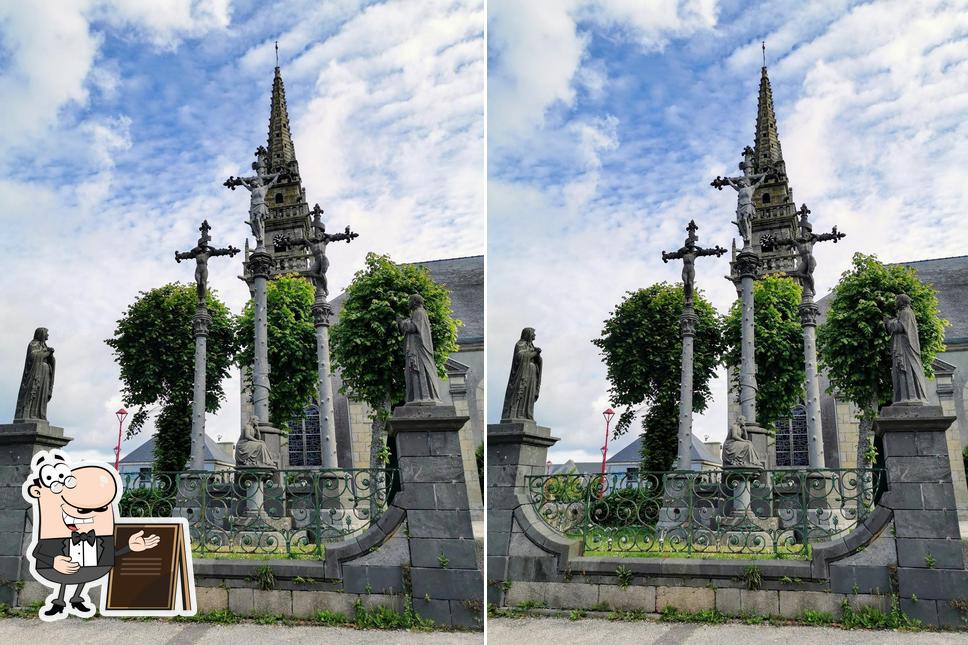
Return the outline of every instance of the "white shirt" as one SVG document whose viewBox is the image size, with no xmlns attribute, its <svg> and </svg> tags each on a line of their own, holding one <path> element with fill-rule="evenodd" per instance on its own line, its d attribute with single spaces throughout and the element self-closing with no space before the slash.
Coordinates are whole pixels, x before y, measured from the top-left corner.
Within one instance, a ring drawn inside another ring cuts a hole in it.
<svg viewBox="0 0 968 645">
<path fill-rule="evenodd" d="M 79 564 L 83 567 L 86 566 L 97 566 L 97 543 L 95 539 L 95 544 L 90 544 L 86 541 L 82 541 L 76 544 L 71 543 L 69 549 L 69 555 L 72 561 Z"/>
</svg>

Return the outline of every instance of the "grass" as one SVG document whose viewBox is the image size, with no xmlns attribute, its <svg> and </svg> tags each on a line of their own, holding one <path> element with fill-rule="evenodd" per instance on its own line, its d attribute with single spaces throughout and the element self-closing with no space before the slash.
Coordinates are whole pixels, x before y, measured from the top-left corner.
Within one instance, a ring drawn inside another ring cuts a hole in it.
<svg viewBox="0 0 968 645">
<path fill-rule="evenodd" d="M 193 558 L 208 559 L 256 560 L 278 559 L 289 560 L 323 560 L 325 556 L 325 548 L 314 545 L 291 545 L 287 551 L 283 544 L 277 549 L 264 551 L 251 549 L 247 550 L 237 547 L 209 547 L 203 550 L 199 545 L 193 543 L 192 552 Z M 317 554 L 317 548 L 321 550 Z"/>
<path fill-rule="evenodd" d="M 800 551 L 800 547 L 780 547 L 778 554 L 771 551 L 764 553 L 736 553 L 725 550 L 718 550 L 711 548 L 701 551 L 692 552 L 668 550 L 658 551 L 625 551 L 613 550 L 609 551 L 593 550 L 586 550 L 582 556 L 595 557 L 648 558 L 682 558 L 706 560 L 810 560 L 810 553 L 809 548 L 805 554 Z"/>
<path fill-rule="evenodd" d="M 693 612 L 685 611 L 672 607 L 666 607 L 661 611 L 659 620 L 662 622 L 680 622 L 714 624 L 721 624 L 726 622 L 730 619 L 724 614 L 716 609 L 705 609 Z"/>
</svg>

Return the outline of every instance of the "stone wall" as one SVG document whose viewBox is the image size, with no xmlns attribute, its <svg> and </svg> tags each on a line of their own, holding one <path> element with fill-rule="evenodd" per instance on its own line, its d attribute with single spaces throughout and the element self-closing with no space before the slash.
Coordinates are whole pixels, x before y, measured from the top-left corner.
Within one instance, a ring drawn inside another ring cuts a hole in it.
<svg viewBox="0 0 968 645">
<path fill-rule="evenodd" d="M 544 523 L 530 504 L 525 486 L 526 475 L 543 473 L 547 450 L 556 440 L 547 429 L 531 424 L 493 424 L 488 430 L 488 601 L 500 606 L 532 601 L 555 608 L 608 609 L 659 611 L 669 606 L 684 610 L 716 609 L 731 616 L 749 613 L 795 617 L 807 609 L 839 615 L 844 601 L 855 608 L 872 604 L 887 612 L 894 601 L 906 614 L 930 625 L 963 626 L 968 617 L 968 573 L 965 569 L 946 432 L 954 419 L 937 407 L 885 407 L 876 425 L 885 465 L 888 488 L 873 511 L 849 535 L 813 546 L 810 560 L 716 560 L 582 556 L 580 544 L 561 535 Z"/>
<path fill-rule="evenodd" d="M 390 440 L 396 442 L 401 488 L 383 514 L 362 533 L 340 543 L 326 545 L 324 561 L 256 560 L 193 560 L 199 612 L 227 609 L 242 615 L 278 614 L 307 617 L 322 609 L 353 615 L 357 602 L 370 609 L 381 605 L 402 611 L 408 596 L 416 613 L 443 625 L 483 629 L 483 546 L 474 539 L 464 475 L 465 470 L 459 433 L 468 420 L 451 406 L 399 406 L 390 421 Z M 46 598 L 50 590 L 31 579 L 23 551 L 30 538 L 28 507 L 19 490 L 29 470 L 30 458 L 40 449 L 63 446 L 70 440 L 50 429 L 48 433 L 24 432 L 9 425 L 0 427 L 0 491 L 5 507 L 0 512 L 0 566 L 5 577 L 0 590 L 0 602 L 21 606 Z M 273 574 L 269 583 L 261 568 L 268 566 Z"/>
</svg>

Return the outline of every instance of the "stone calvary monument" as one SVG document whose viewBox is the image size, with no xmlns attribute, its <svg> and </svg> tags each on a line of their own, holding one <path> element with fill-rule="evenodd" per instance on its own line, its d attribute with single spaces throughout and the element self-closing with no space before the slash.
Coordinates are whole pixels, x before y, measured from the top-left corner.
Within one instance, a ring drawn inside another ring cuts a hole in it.
<svg viewBox="0 0 968 645">
<path fill-rule="evenodd" d="M 192 424 L 192 439 L 190 466 L 192 470 L 204 470 L 205 465 L 204 449 L 205 439 L 206 384 L 207 368 L 206 362 L 208 329 L 211 319 L 207 311 L 206 296 L 208 277 L 208 260 L 212 257 L 227 256 L 232 257 L 240 251 L 232 246 L 222 249 L 211 247 L 210 226 L 205 219 L 199 228 L 201 234 L 196 247 L 186 252 L 175 252 L 176 262 L 194 259 L 196 263 L 195 275 L 197 295 L 196 313 L 193 318 L 193 327 L 195 338 L 195 353 Z"/>
<path fill-rule="evenodd" d="M 898 295 L 896 316 L 885 319 L 882 333 L 891 337 L 892 404 L 880 408 L 875 422 L 879 467 L 824 469 L 817 391 L 813 245 L 844 238 L 835 226 L 830 233 L 813 234 L 807 206 L 794 206 L 780 150 L 765 60 L 761 77 L 755 148 L 744 149 L 743 177 L 713 180 L 713 187 L 733 186 L 738 192 L 736 224 L 744 245 L 733 253 L 730 272 L 742 304 L 742 355 L 738 409 L 731 409 L 721 469 L 694 471 L 679 469 L 664 473 L 610 473 L 602 486 L 599 474 L 546 471 L 547 450 L 558 440 L 530 419 L 488 425 L 488 601 L 502 607 L 535 600 L 552 609 L 662 612 L 669 607 L 691 612 L 714 609 L 731 617 L 752 614 L 805 620 L 810 612 L 823 612 L 835 619 L 861 608 L 904 625 L 905 616 L 932 626 L 964 627 L 968 622 L 968 580 L 946 437 L 955 418 L 928 402 L 916 320 L 908 296 Z M 778 271 L 787 272 L 804 286 L 800 309 L 807 374 L 806 406 L 811 415 L 809 462 L 778 464 L 769 432 L 757 425 L 753 279 Z M 679 455 L 691 437 L 682 431 L 691 411 L 691 361 L 685 321 L 694 291 L 697 242 L 692 222 L 684 248 L 662 259 L 683 258 L 684 300 Z"/>
</svg>

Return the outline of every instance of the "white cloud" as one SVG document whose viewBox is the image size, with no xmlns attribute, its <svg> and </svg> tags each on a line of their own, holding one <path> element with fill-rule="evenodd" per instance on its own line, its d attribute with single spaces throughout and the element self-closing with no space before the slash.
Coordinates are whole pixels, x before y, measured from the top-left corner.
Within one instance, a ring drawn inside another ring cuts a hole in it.
<svg viewBox="0 0 968 645">
<path fill-rule="evenodd" d="M 503 14 L 491 19 L 498 90 L 489 101 L 490 150 L 488 282 L 490 419 L 500 408 L 512 345 L 523 326 L 535 326 L 547 365 L 535 417 L 563 438 L 553 452 L 553 459 L 595 460 L 601 440 L 600 402 L 608 386 L 599 356 L 590 342 L 624 292 L 656 282 L 679 280 L 679 268 L 659 262 L 659 251 L 680 245 L 685 224 L 692 217 L 701 225 L 700 242 L 725 245 L 736 234 L 730 223 L 736 194 L 709 189 L 709 178 L 735 168 L 736 154 L 751 138 L 762 38 L 766 38 L 781 140 L 795 198 L 810 205 L 817 230 L 837 225 L 849 238 L 836 245 L 817 245 L 817 284 L 822 293 L 833 286 L 855 250 L 877 254 L 887 262 L 965 254 L 968 232 L 960 223 L 968 189 L 962 174 L 968 160 L 966 113 L 968 109 L 968 14 L 955 3 L 868 3 L 854 7 L 841 1 L 794 5 L 777 1 L 754 13 L 731 6 L 719 25 L 716 6 L 703 6 L 677 20 L 641 22 L 655 6 L 645 3 L 560 4 L 554 16 L 564 22 L 555 32 L 538 29 L 549 42 L 535 40 L 528 45 L 547 53 L 577 47 L 574 56 L 533 62 L 522 45 L 505 56 L 504 41 L 527 29 L 503 3 L 490 3 Z M 704 88 L 703 97 L 671 96 L 662 115 L 621 113 L 614 100 L 628 89 L 588 47 L 605 29 L 611 44 L 654 53 L 676 38 L 685 40 L 679 50 L 706 69 L 691 70 Z M 728 260 L 707 258 L 698 273 L 699 285 L 721 312 L 736 298 L 733 286 L 721 277 L 728 273 Z M 716 439 L 725 434 L 726 384 L 722 376 L 713 383 L 714 402 L 694 423 L 694 435 Z M 641 125 L 667 124 L 689 135 L 673 142 L 642 133 Z M 584 128 L 615 120 L 613 136 L 599 139 Z M 556 81 L 551 92 L 526 81 L 542 74 Z M 650 36 L 649 27 L 662 24 L 668 30 Z M 517 83 L 529 96 L 511 96 Z M 744 97 L 723 89 L 739 86 Z"/>
</svg>

